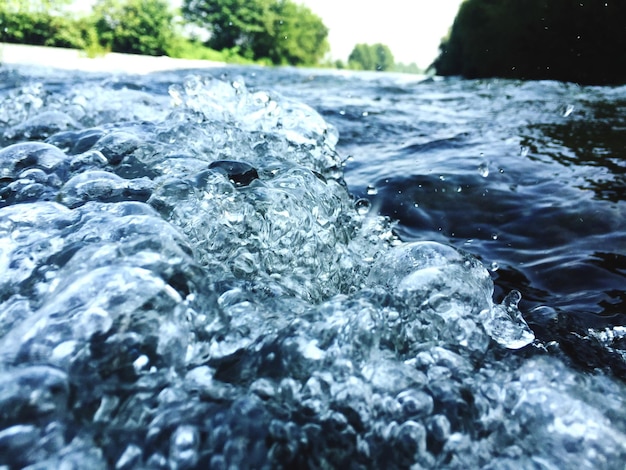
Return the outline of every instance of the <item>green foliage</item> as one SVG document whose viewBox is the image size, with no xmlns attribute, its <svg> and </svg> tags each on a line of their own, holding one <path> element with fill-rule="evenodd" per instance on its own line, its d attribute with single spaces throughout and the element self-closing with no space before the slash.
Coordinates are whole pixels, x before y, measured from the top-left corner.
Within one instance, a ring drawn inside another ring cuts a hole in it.
<svg viewBox="0 0 626 470">
<path fill-rule="evenodd" d="M 18 3 L 14 2 L 3 7 L 0 6 L 0 42 L 19 43 L 47 46 L 78 48 L 84 48 L 90 33 L 93 29 L 93 25 L 88 20 L 77 20 L 59 15 L 52 15 L 38 8 L 31 11 L 24 8 L 15 9 Z"/>
<path fill-rule="evenodd" d="M 101 43 L 109 46 L 112 51 L 126 53 L 132 53 L 150 55 L 164 55 L 174 39 L 173 24 L 174 15 L 167 0 L 100 0 L 95 9 L 96 20 L 95 25 Z"/>
<path fill-rule="evenodd" d="M 253 46 L 255 35 L 267 31 L 272 34 L 272 26 L 270 6 L 272 0 L 184 0 L 182 7 L 183 17 L 189 21 L 209 30 L 211 34 L 210 38 L 207 42 L 208 46 L 217 50 L 239 48 L 242 55 L 247 55 L 251 57 L 254 53 Z"/>
<path fill-rule="evenodd" d="M 93 26 L 88 28 L 86 32 L 85 37 L 83 44 L 80 48 L 84 51 L 86 56 L 90 58 L 94 58 L 103 56 L 110 52 L 111 52 L 109 48 L 101 44 L 95 26 Z"/>
<path fill-rule="evenodd" d="M 356 45 L 349 56 L 348 61 L 349 67 L 356 70 L 365 70 L 388 71 L 392 70 L 394 66 L 394 58 L 388 46 L 380 43 L 371 45 L 362 43 Z"/>
<path fill-rule="evenodd" d="M 320 18 L 305 6 L 287 0 L 276 3 L 273 29 L 274 33 L 270 40 L 271 45 L 268 49 L 267 57 L 275 64 L 281 63 L 295 65 L 316 64 L 329 50 L 329 45 L 327 41 L 328 30 Z"/>
<path fill-rule="evenodd" d="M 210 31 L 211 35 L 206 45 L 216 50 L 235 49 L 245 58 L 257 60 L 266 58 L 275 64 L 310 65 L 318 63 L 329 49 L 327 39 L 328 31 L 321 19 L 306 7 L 288 0 L 183 0 L 182 11 L 184 18 L 193 23 Z"/>
<path fill-rule="evenodd" d="M 99 0 L 90 16 L 79 16 L 68 14 L 65 10 L 72 0 L 0 0 L 0 42 L 19 43 L 82 49 L 87 57 L 96 57 L 111 51 L 155 55 L 168 55 L 172 57 L 215 61 L 244 64 L 314 64 L 328 51 L 327 30 L 319 18 L 306 8 L 289 1 L 264 0 L 240 1 L 231 0 L 230 4 L 244 17 L 238 24 L 247 31 L 227 47 L 220 47 L 218 51 L 199 42 L 185 37 L 179 31 L 181 25 L 174 23 L 174 13 L 170 8 L 168 0 Z M 252 21 L 253 28 L 245 21 Z"/>
<path fill-rule="evenodd" d="M 432 65 L 439 75 L 461 75 L 469 78 L 488 77 L 492 76 L 529 79 L 552 79 L 597 84 L 626 83 L 626 70 L 622 64 L 626 55 L 626 2 L 616 0 L 579 2 L 570 0 L 466 0 L 461 6 L 448 37 L 443 40 L 438 57 Z"/>
<path fill-rule="evenodd" d="M 10 12 L 33 13 L 46 13 L 50 15 L 57 15 L 63 13 L 68 5 L 72 4 L 72 0 L 3 0 L 4 5 L 0 5 L 0 9 Z"/>
<path fill-rule="evenodd" d="M 206 47 L 201 43 L 195 40 L 190 40 L 177 35 L 167 51 L 167 55 L 174 58 L 181 58 L 195 60 L 205 60 L 219 62 L 242 64 L 251 64 L 256 62 L 254 62 L 239 55 L 237 49 L 226 49 L 219 51 Z"/>
<path fill-rule="evenodd" d="M 420 74 L 424 72 L 416 63 L 412 62 L 413 63 L 406 64 L 402 63 L 398 63 L 394 64 L 393 71 L 401 73 Z"/>
</svg>

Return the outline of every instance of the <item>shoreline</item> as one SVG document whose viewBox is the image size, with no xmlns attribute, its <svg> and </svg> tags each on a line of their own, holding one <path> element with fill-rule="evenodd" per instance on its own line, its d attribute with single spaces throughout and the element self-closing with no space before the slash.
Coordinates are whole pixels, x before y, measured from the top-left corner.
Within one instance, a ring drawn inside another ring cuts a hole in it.
<svg viewBox="0 0 626 470">
<path fill-rule="evenodd" d="M 171 58 L 166 56 L 153 56 L 116 53 L 112 52 L 105 55 L 92 58 L 87 57 L 83 51 L 75 49 L 7 43 L 0 43 L 0 65 L 17 66 L 33 66 L 47 68 L 93 72 L 144 74 L 171 70 L 192 69 L 220 67 L 228 64 L 224 62 L 216 62 L 204 60 L 180 59 Z"/>
</svg>

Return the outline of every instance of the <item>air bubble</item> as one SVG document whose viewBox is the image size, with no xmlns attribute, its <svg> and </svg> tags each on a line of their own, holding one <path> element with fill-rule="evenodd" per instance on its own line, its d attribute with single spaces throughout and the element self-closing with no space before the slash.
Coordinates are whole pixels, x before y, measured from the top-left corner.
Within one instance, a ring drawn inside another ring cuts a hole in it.
<svg viewBox="0 0 626 470">
<path fill-rule="evenodd" d="M 370 209 L 371 205 L 370 201 L 366 199 L 360 198 L 362 199 L 358 199 L 355 203 L 355 210 L 356 208 L 358 214 L 361 215 L 367 215 Z"/>
</svg>

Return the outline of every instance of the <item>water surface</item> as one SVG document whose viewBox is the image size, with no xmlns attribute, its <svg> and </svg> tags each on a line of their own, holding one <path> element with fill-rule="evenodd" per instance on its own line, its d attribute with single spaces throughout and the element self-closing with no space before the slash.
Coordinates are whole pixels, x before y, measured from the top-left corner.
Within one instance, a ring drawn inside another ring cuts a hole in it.
<svg viewBox="0 0 626 470">
<path fill-rule="evenodd" d="M 38 69 L 0 70 L 0 463 L 9 467 L 152 468 L 481 468 L 621 468 L 626 457 L 625 377 L 623 148 L 625 88 L 593 88 L 553 82 L 439 80 L 407 75 L 229 67 L 221 69 L 133 76 L 69 73 Z"/>
</svg>

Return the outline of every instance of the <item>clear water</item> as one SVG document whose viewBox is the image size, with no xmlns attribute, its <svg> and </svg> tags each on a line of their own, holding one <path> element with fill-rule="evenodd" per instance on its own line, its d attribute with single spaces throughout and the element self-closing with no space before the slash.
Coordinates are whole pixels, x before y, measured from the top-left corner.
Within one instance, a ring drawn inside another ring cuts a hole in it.
<svg viewBox="0 0 626 470">
<path fill-rule="evenodd" d="M 623 468 L 626 452 L 624 279 L 621 141 L 625 88 L 584 88 L 550 82 L 420 80 L 416 77 L 284 69 L 224 68 L 205 73 L 177 72 L 134 77 L 64 73 L 47 70 L 0 70 L 0 464 L 12 468 L 589 468 Z"/>
</svg>

